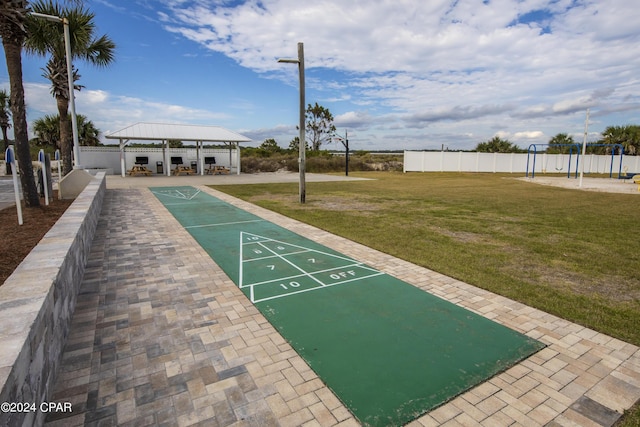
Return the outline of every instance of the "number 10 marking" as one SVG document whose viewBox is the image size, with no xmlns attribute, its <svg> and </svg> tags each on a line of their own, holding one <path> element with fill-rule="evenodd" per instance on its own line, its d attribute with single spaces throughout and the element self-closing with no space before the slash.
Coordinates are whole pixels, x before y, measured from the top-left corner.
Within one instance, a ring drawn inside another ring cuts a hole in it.
<svg viewBox="0 0 640 427">
<path fill-rule="evenodd" d="M 287 284 L 281 283 L 280 285 L 284 290 L 288 290 L 290 288 L 288 287 L 296 288 L 300 287 L 300 283 L 295 281 L 292 281 Z"/>
</svg>

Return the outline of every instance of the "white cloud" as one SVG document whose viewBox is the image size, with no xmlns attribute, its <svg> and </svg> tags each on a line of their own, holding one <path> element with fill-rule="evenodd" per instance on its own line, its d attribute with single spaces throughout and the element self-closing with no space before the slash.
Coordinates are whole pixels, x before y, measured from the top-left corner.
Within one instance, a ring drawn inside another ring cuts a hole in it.
<svg viewBox="0 0 640 427">
<path fill-rule="evenodd" d="M 640 59 L 635 53 L 640 34 L 633 22 L 640 18 L 640 9 L 626 0 L 613 0 L 606 3 L 588 0 L 578 3 L 571 0 L 495 0 L 482 2 L 467 0 L 451 1 L 381 0 L 359 3 L 330 0 L 312 4 L 296 0 L 232 3 L 203 0 L 195 3 L 178 1 L 166 2 L 171 12 L 165 16 L 167 29 L 230 57 L 242 65 L 259 72 L 292 72 L 276 63 L 275 58 L 294 55 L 297 41 L 305 42 L 306 68 L 325 67 L 348 73 L 346 82 L 324 81 L 325 99 L 334 101 L 347 98 L 339 87 L 349 87 L 351 104 L 388 109 L 402 114 L 398 119 L 404 126 L 416 128 L 431 127 L 444 121 L 463 121 L 491 117 L 499 124 L 507 119 L 526 128 L 544 118 L 558 126 L 582 115 L 585 109 L 637 108 L 640 83 L 633 77 L 640 64 Z M 529 132 L 521 128 L 510 132 L 525 135 Z M 607 96 L 592 96 L 599 91 L 608 92 Z M 534 137 L 543 138 L 545 133 L 537 130 Z M 529 21 L 520 23 L 524 16 Z"/>
<path fill-rule="evenodd" d="M 513 138 L 516 140 L 529 140 L 533 139 L 536 140 L 545 137 L 544 133 L 540 131 L 524 131 L 522 132 L 517 132 L 513 134 Z"/>
<path fill-rule="evenodd" d="M 364 144 L 406 144 L 404 148 L 440 147 L 442 143 L 454 148 L 470 148 L 500 132 L 516 141 L 543 143 L 558 132 L 581 134 L 585 110 L 590 107 L 594 127 L 640 121 L 640 58 L 637 54 L 640 31 L 635 23 L 640 19 L 640 8 L 628 0 L 484 0 L 373 0 L 366 2 L 327 0 L 313 3 L 296 0 L 165 0 L 137 2 L 167 30 L 211 51 L 218 52 L 267 78 L 277 78 L 297 86 L 296 68 L 276 63 L 278 57 L 296 57 L 296 42 L 304 41 L 308 91 L 316 97 L 306 101 L 332 103 L 336 126 L 349 129 Z M 83 91 L 78 94 L 78 106 L 90 117 L 99 110 L 99 128 L 116 130 L 135 121 L 225 121 L 229 116 L 172 102 L 123 97 L 107 91 Z M 44 84 L 27 88 L 27 100 L 30 110 L 55 113 L 55 104 Z M 290 126 L 261 124 L 259 129 L 244 129 L 259 141 L 274 136 L 281 143 L 295 135 Z M 243 109 L 245 118 L 260 110 L 252 107 L 254 100 L 232 99 L 226 107 Z M 115 9 L 114 1 L 98 0 Z"/>
<path fill-rule="evenodd" d="M 205 123 L 216 122 L 230 118 L 226 113 L 219 113 L 160 102 L 155 102 L 138 98 L 121 96 L 113 96 L 104 90 L 82 90 L 76 93 L 76 112 L 89 117 L 103 134 L 115 131 L 140 121 L 174 123 Z M 58 114 L 55 100 L 50 93 L 50 86 L 46 84 L 30 83 L 25 83 L 25 100 L 27 107 L 28 130 L 32 129 L 34 120 L 46 114 L 54 115 Z M 7 82 L 0 84 L 1 89 L 10 90 Z M 9 129 L 9 137 L 13 138 L 13 133 Z M 30 132 L 30 137 L 34 136 Z"/>
<path fill-rule="evenodd" d="M 82 91 L 82 94 L 84 101 L 90 104 L 100 104 L 105 103 L 108 99 L 109 95 L 106 91 L 102 90 L 86 90 L 86 89 Z"/>
</svg>

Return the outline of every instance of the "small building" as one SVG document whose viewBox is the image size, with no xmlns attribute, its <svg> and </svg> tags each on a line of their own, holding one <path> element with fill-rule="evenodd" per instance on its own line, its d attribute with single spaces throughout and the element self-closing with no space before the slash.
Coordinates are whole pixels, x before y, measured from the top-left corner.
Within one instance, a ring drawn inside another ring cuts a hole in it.
<svg viewBox="0 0 640 427">
<path fill-rule="evenodd" d="M 157 163 L 156 173 L 171 175 L 171 165 L 177 165 L 175 159 L 183 157 L 189 150 L 193 153 L 193 149 L 177 148 L 169 148 L 169 141 L 176 140 L 184 143 L 195 142 L 195 155 L 187 155 L 183 162 L 189 166 L 194 166 L 198 174 L 204 175 L 206 163 L 211 163 L 211 158 L 203 147 L 204 143 L 222 143 L 228 146 L 228 159 L 220 158 L 212 160 L 218 165 L 228 165 L 230 171 L 235 165 L 236 173 L 240 174 L 240 142 L 249 142 L 251 139 L 230 130 L 217 126 L 189 125 L 183 124 L 149 123 L 140 122 L 115 132 L 105 135 L 106 139 L 119 140 L 120 164 L 120 173 L 124 177 L 127 170 L 134 166 L 136 161 L 131 161 L 134 157 L 145 157 L 145 148 L 137 149 L 133 156 L 127 156 L 125 148 L 131 141 L 154 141 L 161 142 L 162 148 L 154 150 L 150 149 L 147 158 L 150 164 Z"/>
</svg>

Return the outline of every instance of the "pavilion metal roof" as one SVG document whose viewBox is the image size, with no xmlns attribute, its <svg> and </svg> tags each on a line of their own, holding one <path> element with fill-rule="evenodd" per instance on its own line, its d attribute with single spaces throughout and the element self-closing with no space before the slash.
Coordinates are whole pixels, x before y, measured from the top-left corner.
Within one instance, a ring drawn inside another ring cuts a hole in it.
<svg viewBox="0 0 640 427">
<path fill-rule="evenodd" d="M 133 140 L 152 140 L 156 141 L 171 140 L 190 141 L 213 142 L 246 142 L 251 141 L 251 139 L 233 131 L 217 126 L 210 126 L 179 124 L 157 123 L 148 123 L 140 122 L 127 127 L 118 131 L 105 135 L 106 139 Z"/>
</svg>

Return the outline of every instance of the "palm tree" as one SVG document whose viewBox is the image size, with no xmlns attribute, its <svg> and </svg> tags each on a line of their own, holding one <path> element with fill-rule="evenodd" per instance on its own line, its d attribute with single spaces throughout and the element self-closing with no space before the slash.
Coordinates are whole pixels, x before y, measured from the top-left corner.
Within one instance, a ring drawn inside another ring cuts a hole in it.
<svg viewBox="0 0 640 427">
<path fill-rule="evenodd" d="M 34 121 L 32 129 L 35 135 L 36 140 L 38 145 L 51 145 L 59 149 L 59 140 L 60 134 L 59 119 L 59 115 L 46 115 Z"/>
<path fill-rule="evenodd" d="M 0 36 L 2 40 L 10 83 L 10 104 L 13 121 L 14 136 L 16 147 L 16 155 L 21 173 L 21 183 L 25 205 L 30 208 L 40 206 L 40 201 L 34 177 L 28 138 L 26 112 L 24 96 L 24 89 L 22 79 L 22 63 L 21 58 L 22 48 L 26 35 L 25 22 L 27 14 L 27 0 L 3 0 L 0 4 Z"/>
<path fill-rule="evenodd" d="M 475 151 L 479 152 L 498 153 L 503 153 L 520 152 L 522 151 L 518 146 L 507 140 L 503 139 L 498 136 L 494 136 L 491 140 L 484 142 L 480 143 L 476 146 Z"/>
<path fill-rule="evenodd" d="M 29 33 L 25 45 L 26 52 L 43 56 L 50 55 L 43 75 L 52 82 L 52 94 L 56 99 L 60 120 L 60 135 L 61 155 L 64 166 L 64 174 L 70 172 L 72 168 L 72 136 L 70 122 L 68 118 L 69 95 L 64 40 L 63 28 L 60 24 L 33 18 L 27 18 L 27 26 Z M 113 62 L 115 46 L 114 42 L 105 35 L 96 38 L 95 33 L 96 29 L 93 21 L 95 15 L 80 5 L 68 7 L 62 7 L 49 0 L 40 0 L 32 4 L 32 10 L 39 13 L 68 18 L 71 38 L 71 55 L 73 59 L 79 59 L 99 67 L 105 67 Z M 80 78 L 77 69 L 72 69 L 74 82 Z M 81 86 L 73 85 L 79 90 Z"/>
<path fill-rule="evenodd" d="M 100 145 L 100 131 L 96 128 L 94 124 L 83 115 L 78 115 L 77 117 L 78 137 L 80 145 L 89 146 L 96 146 Z"/>
<path fill-rule="evenodd" d="M 4 144 L 4 153 L 8 149 L 9 143 L 8 138 L 7 131 L 11 126 L 9 118 L 10 114 L 10 97 L 6 90 L 2 89 L 4 90 L 0 90 L 0 127 L 2 131 L 3 140 Z M 11 173 L 11 167 L 9 163 L 6 163 L 6 173 L 9 174 Z"/>
<path fill-rule="evenodd" d="M 2 89 L 0 92 L 0 127 L 2 134 L 4 145 L 4 150 L 6 151 L 8 147 L 9 143 L 8 138 L 7 131 L 11 126 L 9 118 L 10 114 L 10 97 L 6 90 Z"/>
<path fill-rule="evenodd" d="M 549 141 L 550 147 L 547 147 L 546 152 L 550 154 L 559 153 L 564 153 L 562 154 L 570 153 L 571 149 L 571 145 L 575 143 L 573 136 L 569 135 L 566 133 L 560 133 L 552 137 Z"/>
<path fill-rule="evenodd" d="M 602 133 L 602 140 L 598 142 L 609 144 L 621 144 L 626 154 L 634 155 L 640 151 L 640 126 L 634 125 L 628 125 L 624 126 L 608 126 Z"/>
<path fill-rule="evenodd" d="M 57 148 L 60 146 L 60 120 L 59 115 L 46 115 L 34 121 L 33 126 L 33 130 L 35 134 L 37 143 L 41 145 L 51 145 Z M 78 133 L 79 144 L 87 146 L 96 146 L 100 144 L 99 138 L 100 132 L 95 126 L 92 121 L 88 120 L 85 115 L 77 115 Z"/>
</svg>

